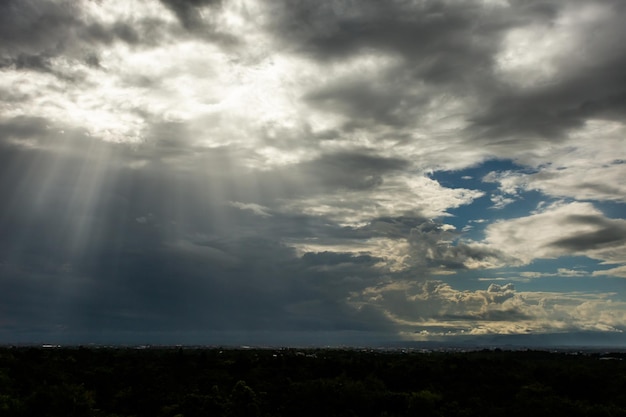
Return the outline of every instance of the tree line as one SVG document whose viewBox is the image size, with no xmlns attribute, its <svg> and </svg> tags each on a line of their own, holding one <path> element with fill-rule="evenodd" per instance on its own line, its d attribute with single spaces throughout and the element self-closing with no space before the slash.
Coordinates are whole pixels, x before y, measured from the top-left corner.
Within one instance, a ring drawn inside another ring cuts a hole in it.
<svg viewBox="0 0 626 417">
<path fill-rule="evenodd" d="M 53 349 L 31 348 L 1 348 L 0 353 L 0 416 L 79 417 L 191 417 L 220 416 L 227 417 L 330 416 L 388 417 L 415 416 L 626 416 L 626 354 L 615 353 L 609 357 L 597 354 L 577 355 L 539 351 L 481 351 L 461 353 L 433 352 L 429 353 L 318 349 L 173 349 L 71 348 Z"/>
</svg>

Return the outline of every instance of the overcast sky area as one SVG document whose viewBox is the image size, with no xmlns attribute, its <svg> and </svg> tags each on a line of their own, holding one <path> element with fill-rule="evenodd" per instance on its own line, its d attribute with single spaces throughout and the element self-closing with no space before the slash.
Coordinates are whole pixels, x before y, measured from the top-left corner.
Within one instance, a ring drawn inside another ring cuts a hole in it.
<svg viewBox="0 0 626 417">
<path fill-rule="evenodd" d="M 626 343 L 626 9 L 626 1 L 439 0 L 3 0 L 0 9 L 0 342 L 378 345 L 399 341 L 489 341 L 505 336 L 549 344 L 556 340 L 580 344 Z"/>
</svg>

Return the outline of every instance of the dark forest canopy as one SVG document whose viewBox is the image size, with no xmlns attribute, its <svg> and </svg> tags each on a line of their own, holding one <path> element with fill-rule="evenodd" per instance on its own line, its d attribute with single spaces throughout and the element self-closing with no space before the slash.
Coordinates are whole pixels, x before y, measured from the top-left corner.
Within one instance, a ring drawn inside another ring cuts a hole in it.
<svg viewBox="0 0 626 417">
<path fill-rule="evenodd" d="M 398 416 L 498 416 L 558 415 L 577 416 L 626 416 L 626 353 L 600 354 L 551 353 L 543 351 L 408 352 L 394 351 L 306 349 L 214 349 L 152 348 L 148 349 L 70 348 L 48 349 L 23 347 L 0 349 L 0 414 L 4 416 L 101 416 L 105 417 L 148 416 Z"/>
</svg>

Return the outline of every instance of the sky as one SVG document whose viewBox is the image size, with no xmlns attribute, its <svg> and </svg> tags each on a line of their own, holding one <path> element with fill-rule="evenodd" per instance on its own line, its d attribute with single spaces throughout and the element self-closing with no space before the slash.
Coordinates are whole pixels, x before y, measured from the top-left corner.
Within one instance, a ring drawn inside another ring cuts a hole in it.
<svg viewBox="0 0 626 417">
<path fill-rule="evenodd" d="M 0 343 L 88 343 L 385 345 L 392 342 L 527 340 L 536 343 L 626 344 L 626 33 L 626 3 L 621 0 L 386 0 L 5 0 L 0 3 Z"/>
</svg>

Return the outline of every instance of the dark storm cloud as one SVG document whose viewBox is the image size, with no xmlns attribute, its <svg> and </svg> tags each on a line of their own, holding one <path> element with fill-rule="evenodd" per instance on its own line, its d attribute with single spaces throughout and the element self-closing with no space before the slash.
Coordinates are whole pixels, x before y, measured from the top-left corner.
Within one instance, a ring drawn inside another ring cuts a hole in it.
<svg viewBox="0 0 626 417">
<path fill-rule="evenodd" d="M 530 89 L 511 88 L 499 83 L 500 89 L 492 92 L 493 95 L 484 113 L 473 119 L 475 128 L 479 134 L 494 138 L 513 137 L 520 138 L 525 135 L 532 134 L 545 138 L 559 139 L 565 130 L 582 126 L 585 120 L 592 118 L 623 120 L 626 109 L 625 101 L 626 79 L 622 70 L 625 64 L 626 49 L 620 39 L 624 34 L 622 22 L 626 13 L 623 2 L 615 1 L 601 1 L 594 4 L 609 7 L 611 15 L 593 27 L 580 27 L 575 51 L 582 51 L 585 61 L 580 62 L 573 59 L 571 55 L 559 58 L 552 65 L 562 66 L 560 73 L 548 82 Z M 552 7 L 558 11 L 553 18 L 557 17 L 564 12 L 565 3 L 552 2 Z M 579 2 L 576 7 L 587 6 L 591 3 Z"/>
<path fill-rule="evenodd" d="M 0 122 L 0 143 L 3 143 L 12 138 L 25 139 L 23 138 L 37 139 L 47 134 L 49 123 L 45 118 L 28 116 L 20 116 Z"/>
<path fill-rule="evenodd" d="M 411 86 L 416 86 L 423 82 L 464 86 L 469 81 L 482 81 L 491 64 L 491 57 L 497 45 L 498 34 L 504 27 L 495 23 L 490 14 L 471 2 L 444 5 L 439 2 L 423 2 L 419 3 L 366 1 L 357 3 L 334 1 L 319 2 L 304 1 L 278 8 L 274 28 L 278 41 L 287 43 L 297 51 L 322 61 L 342 61 L 361 53 L 382 53 L 400 57 L 400 61 L 374 74 L 360 74 L 310 92 L 306 97 L 311 104 L 332 112 L 340 112 L 352 118 L 351 124 L 369 120 L 390 125 L 404 126 L 421 113 L 420 108 L 431 101 L 430 93 L 411 91 Z"/>
<path fill-rule="evenodd" d="M 51 333 L 59 326 L 69 333 L 92 331 L 212 331 L 264 329 L 268 331 L 388 331 L 388 321 L 366 308 L 357 311 L 345 302 L 350 293 L 377 282 L 379 272 L 373 267 L 379 260 L 367 254 L 310 253 L 301 258 L 279 241 L 284 237 L 362 237 L 364 233 L 326 224 L 327 220 L 275 213 L 261 222 L 253 213 L 229 207 L 213 197 L 211 183 L 230 180 L 209 175 L 197 183 L 188 171 L 152 162 L 139 171 L 124 166 L 135 158 L 188 157 L 186 153 L 172 152 L 170 144 L 148 143 L 146 149 L 75 139 L 55 138 L 47 120 L 15 120 L 5 123 L 4 131 L 23 139 L 38 138 L 50 148 L 45 149 L 3 144 L 1 194 L 8 196 L 1 215 L 2 281 L 5 311 L 21 331 Z M 398 162 L 347 156 L 336 159 L 355 169 L 369 161 L 383 172 Z M 205 168 L 221 171 L 220 165 L 197 163 Z M 84 178 L 99 170 L 95 184 Z M 241 190 L 221 184 L 232 196 Z M 99 167 L 97 155 L 108 155 Z M 97 187 L 97 195 L 88 196 L 92 187 Z"/>
<path fill-rule="evenodd" d="M 372 78 L 349 80 L 342 80 L 318 90 L 310 92 L 305 98 L 312 105 L 332 113 L 340 113 L 350 117 L 352 121 L 347 126 L 358 126 L 360 121 L 364 123 L 373 122 L 388 125 L 399 125 L 404 124 L 411 118 L 415 118 L 415 111 L 424 105 L 428 104 L 428 98 L 420 95 L 408 96 L 404 90 L 406 86 L 398 80 L 380 80 L 387 77 L 381 74 L 377 74 Z M 393 71 L 389 71 L 388 79 L 394 79 Z M 398 101 L 398 97 L 403 97 L 408 100 Z"/>
<path fill-rule="evenodd" d="M 78 5 L 71 1 L 23 0 L 5 0 L 0 5 L 0 51 L 2 60 L 0 64 L 6 65 L 13 63 L 18 69 L 25 68 L 46 69 L 46 59 L 66 53 L 78 45 L 91 42 L 110 43 L 117 39 L 133 44 L 139 42 L 140 36 L 136 30 L 126 22 L 117 21 L 108 26 L 97 23 L 87 24 L 81 17 L 81 12 Z"/>
<path fill-rule="evenodd" d="M 221 4 L 221 0 L 160 0 L 164 5 L 172 10 L 185 28 L 189 30 L 193 30 L 202 26 L 202 18 L 199 9 L 197 8 L 207 6 L 217 6 Z"/>
<path fill-rule="evenodd" d="M 275 3 L 276 17 L 273 28 L 284 42 L 289 43 L 300 52 L 311 54 L 320 59 L 344 59 L 348 56 L 368 49 L 396 51 L 411 59 L 433 54 L 431 61 L 426 65 L 435 65 L 444 61 L 445 56 L 452 58 L 452 62 L 461 62 L 475 53 L 467 37 L 479 22 L 480 17 L 486 17 L 481 7 L 471 2 L 447 4 L 433 1 L 415 3 L 395 1 L 386 2 L 372 1 L 355 2 L 345 1 L 301 1 L 294 3 Z M 488 22 L 483 22 L 489 28 L 498 26 Z"/>
<path fill-rule="evenodd" d="M 545 138 L 559 139 L 563 131 L 582 126 L 587 119 L 594 118 L 622 120 L 626 114 L 626 78 L 622 70 L 626 61 L 622 45 L 615 45 L 615 58 L 611 56 L 605 57 L 605 61 L 599 60 L 589 69 L 571 79 L 561 80 L 531 92 L 520 92 L 515 90 L 505 91 L 494 97 L 484 114 L 474 118 L 474 128 L 483 135 L 494 138 L 518 137 L 525 134 L 533 134 Z"/>
<path fill-rule="evenodd" d="M 7 0 L 0 3 L 0 38 L 3 42 L 0 50 L 4 52 L 20 52 L 32 55 L 37 55 L 43 52 L 53 53 L 63 49 L 65 42 L 73 36 L 73 30 L 81 24 L 77 17 L 77 9 L 68 2 L 34 1 L 27 0 Z"/>
<path fill-rule="evenodd" d="M 216 25 L 215 16 L 222 6 L 223 0 L 159 0 L 163 5 L 173 12 L 181 25 L 187 32 L 187 33 L 215 43 L 227 49 L 239 46 L 242 42 L 240 34 L 226 33 L 217 29 Z"/>
<path fill-rule="evenodd" d="M 90 39 L 99 41 L 103 43 L 108 44 L 118 39 L 122 40 L 129 44 L 137 44 L 141 41 L 141 36 L 135 28 L 129 24 L 117 21 L 108 27 L 98 23 L 94 23 L 84 27 L 84 32 L 88 37 Z"/>
<path fill-rule="evenodd" d="M 372 284 L 379 276 L 373 266 L 377 260 L 368 255 L 310 253 L 301 259 L 279 240 L 284 236 L 308 236 L 318 228 L 306 221 L 276 214 L 262 222 L 252 213 L 228 206 L 205 191 L 212 186 L 206 182 L 227 181 L 209 176 L 200 184 L 195 184 L 185 172 L 163 165 L 136 170 L 125 166 L 137 151 L 130 147 L 80 139 L 56 138 L 46 126 L 48 121 L 16 119 L 4 124 L 4 137 L 38 138 L 50 148 L 28 147 L 2 142 L 0 192 L 5 201 L 0 216 L 0 274 L 3 314 L 11 318 L 11 328 L 44 334 L 119 331 L 250 331 L 256 329 L 271 331 L 320 331 L 348 329 L 354 331 L 383 331 L 384 320 L 370 318 L 366 310 L 356 311 L 344 302 L 350 292 Z M 170 151 L 158 148 L 150 152 L 170 156 Z M 337 233 L 340 228 L 326 228 Z M 232 191 L 233 186 L 221 185 Z"/>
<path fill-rule="evenodd" d="M 16 56 L 11 58 L 3 57 L 0 63 L 0 67 L 7 67 L 13 64 L 17 70 L 32 70 L 49 71 L 50 67 L 49 58 L 44 55 L 32 55 L 20 54 Z"/>
<path fill-rule="evenodd" d="M 325 154 L 316 159 L 294 167 L 290 167 L 290 171 L 301 172 L 303 176 L 311 181 L 318 182 L 327 187 L 343 187 L 351 189 L 364 189 L 373 188 L 382 184 L 384 175 L 389 173 L 401 171 L 409 165 L 408 161 L 397 158 L 389 158 L 378 156 L 372 153 L 354 151 L 350 152 L 341 152 Z"/>
<path fill-rule="evenodd" d="M 437 94 L 447 91 L 462 95 L 471 94 L 482 101 L 481 108 L 468 115 L 469 132 L 476 140 L 496 142 L 513 137 L 518 140 L 531 134 L 544 138 L 559 139 L 564 131 L 581 125 L 589 118 L 623 119 L 626 109 L 625 99 L 626 79 L 624 75 L 624 45 L 618 41 L 624 36 L 622 21 L 626 9 L 620 1 L 601 1 L 596 3 L 610 8 L 613 15 L 609 20 L 601 23 L 603 29 L 589 28 L 594 34 L 583 34 L 581 48 L 592 51 L 586 59 L 593 62 L 557 62 L 566 68 L 566 74 L 531 91 L 519 90 L 498 78 L 495 59 L 506 31 L 532 24 L 552 25 L 565 11 L 566 7 L 582 7 L 589 2 L 564 3 L 552 1 L 510 2 L 509 7 L 487 6 L 478 2 L 445 3 L 440 1 L 398 2 L 301 1 L 275 7 L 276 17 L 271 28 L 279 40 L 297 51 L 321 61 L 343 61 L 360 53 L 390 53 L 402 57 L 402 62 L 373 75 L 361 75 L 362 79 L 349 79 L 308 92 L 307 98 L 311 104 L 329 111 L 342 113 L 352 118 L 351 124 L 372 119 L 379 123 L 402 126 L 421 112 L 420 108 L 430 102 L 434 93 L 414 93 L 407 87 L 426 83 L 438 86 Z"/>
</svg>

